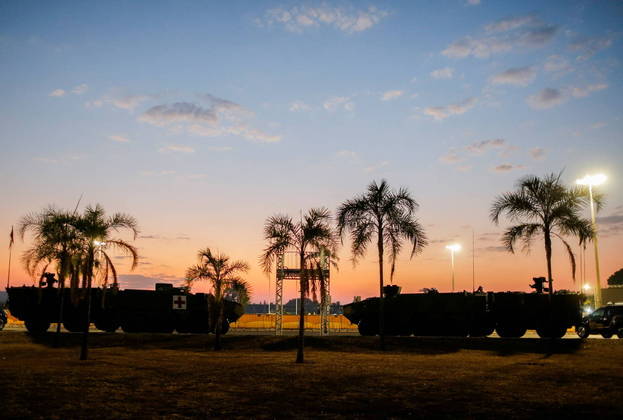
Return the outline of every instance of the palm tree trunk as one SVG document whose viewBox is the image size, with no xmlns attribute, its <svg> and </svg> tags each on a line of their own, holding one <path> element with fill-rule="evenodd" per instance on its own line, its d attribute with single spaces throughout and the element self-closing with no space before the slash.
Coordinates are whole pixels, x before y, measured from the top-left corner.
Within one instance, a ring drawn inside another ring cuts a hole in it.
<svg viewBox="0 0 623 420">
<path fill-rule="evenodd" d="M 61 263 L 61 269 L 59 275 L 59 286 L 60 296 L 58 321 L 57 323 L 56 332 L 54 338 L 53 346 L 58 347 L 60 343 L 60 339 L 61 327 L 63 321 L 64 305 L 64 291 L 65 275 L 64 270 L 63 263 Z"/>
<path fill-rule="evenodd" d="M 552 256 L 551 239 L 550 235 L 549 230 L 545 230 L 544 234 L 545 242 L 545 247 L 547 263 L 548 280 L 549 294 L 551 297 L 553 294 L 553 282 L 552 275 L 551 260 Z"/>
<path fill-rule="evenodd" d="M 221 334 L 223 322 L 224 314 L 224 306 L 223 297 L 221 296 L 217 302 L 217 311 L 218 309 L 217 321 L 215 331 L 215 340 L 214 351 L 218 351 L 222 349 L 221 342 Z"/>
<path fill-rule="evenodd" d="M 299 330 L 296 363 L 304 363 L 304 313 L 304 303 L 306 284 L 305 285 L 306 274 L 304 270 L 304 249 L 300 254 L 300 302 L 299 325 Z"/>
<path fill-rule="evenodd" d="M 378 245 L 379 265 L 380 295 L 379 308 L 379 330 L 380 344 L 381 350 L 385 351 L 385 336 L 384 323 L 385 319 L 384 308 L 384 295 L 383 291 L 384 285 L 383 254 L 384 256 L 383 235 L 383 230 L 380 226 L 378 234 L 378 240 L 377 247 Z"/>
<path fill-rule="evenodd" d="M 90 256 L 88 265 L 87 284 L 87 297 L 86 295 L 87 302 L 85 322 L 85 325 L 82 339 L 80 356 L 80 360 L 88 360 L 88 345 L 89 331 L 91 311 L 91 305 L 92 283 L 93 262 L 93 258 L 94 257 Z"/>
</svg>

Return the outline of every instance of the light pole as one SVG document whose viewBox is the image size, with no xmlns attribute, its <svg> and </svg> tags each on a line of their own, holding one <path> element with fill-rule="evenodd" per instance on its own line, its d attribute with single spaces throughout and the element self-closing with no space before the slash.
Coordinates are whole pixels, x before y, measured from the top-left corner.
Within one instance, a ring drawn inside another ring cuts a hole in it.
<svg viewBox="0 0 623 420">
<path fill-rule="evenodd" d="M 596 174 L 594 175 L 587 175 L 583 178 L 577 180 L 576 183 L 580 185 L 588 186 L 589 192 L 590 202 L 591 218 L 594 235 L 593 241 L 594 245 L 595 261 L 596 277 L 594 291 L 595 309 L 601 307 L 602 303 L 601 294 L 600 275 L 597 228 L 596 222 L 594 205 L 592 187 L 603 184 L 607 178 L 604 174 Z"/>
<path fill-rule="evenodd" d="M 454 243 L 456 244 L 451 244 L 446 246 L 446 249 L 450 250 L 451 254 L 451 259 L 452 279 L 452 292 L 454 292 L 455 288 L 455 277 L 454 260 L 454 256 L 455 252 L 460 251 L 462 245 Z"/>
</svg>

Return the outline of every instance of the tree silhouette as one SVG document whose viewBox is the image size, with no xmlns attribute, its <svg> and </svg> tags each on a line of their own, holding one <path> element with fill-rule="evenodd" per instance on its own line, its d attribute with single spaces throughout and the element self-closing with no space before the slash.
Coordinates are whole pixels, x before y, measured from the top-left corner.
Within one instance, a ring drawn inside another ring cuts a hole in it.
<svg viewBox="0 0 623 420">
<path fill-rule="evenodd" d="M 323 268 L 320 263 L 319 257 L 321 253 L 331 259 L 335 258 L 337 243 L 335 232 L 331 225 L 331 219 L 330 212 L 325 208 L 316 208 L 308 211 L 299 222 L 295 222 L 291 217 L 284 215 L 277 215 L 269 217 L 266 221 L 264 231 L 264 237 L 268 244 L 260 258 L 260 262 L 265 272 L 270 273 L 276 257 L 289 249 L 296 251 L 299 257 L 300 275 L 300 299 L 299 330 L 296 363 L 304 363 L 304 328 L 305 312 L 304 305 L 306 296 L 310 291 L 310 287 L 315 290 L 315 283 L 323 277 Z"/>
<path fill-rule="evenodd" d="M 376 240 L 379 262 L 379 295 L 380 299 L 379 322 L 379 332 L 382 350 L 385 348 L 384 331 L 384 257 L 387 251 L 391 263 L 390 282 L 392 282 L 397 258 L 402 249 L 403 241 L 408 241 L 411 245 L 410 258 L 420 251 L 428 244 L 424 230 L 413 215 L 419 206 L 407 189 L 401 188 L 397 191 L 393 191 L 384 179 L 379 185 L 374 180 L 368 187 L 366 192 L 350 200 L 345 201 L 338 210 L 338 231 L 341 238 L 349 231 L 352 243 L 351 247 L 354 263 L 365 254 L 367 247 L 376 236 Z"/>
<path fill-rule="evenodd" d="M 590 221 L 580 217 L 580 213 L 584 207 L 589 205 L 588 190 L 584 187 L 576 187 L 568 188 L 560 182 L 561 173 L 557 175 L 552 173 L 542 178 L 535 176 L 528 176 L 519 180 L 515 191 L 506 193 L 497 197 L 491 206 L 490 217 L 493 223 L 498 224 L 501 217 L 504 213 L 509 221 L 516 224 L 507 229 L 503 236 L 502 241 L 508 251 L 514 254 L 516 242 L 522 241 L 524 251 L 528 251 L 535 236 L 543 235 L 547 266 L 549 293 L 553 295 L 553 284 L 551 263 L 552 255 L 552 237 L 558 238 L 564 245 L 569 256 L 574 282 L 576 268 L 575 257 L 571 247 L 564 237 L 569 236 L 574 236 L 578 238 L 581 245 L 592 238 L 594 233 Z M 598 209 L 602 206 L 603 198 L 601 194 L 594 194 L 593 197 Z"/>
<path fill-rule="evenodd" d="M 607 279 L 607 283 L 608 285 L 617 286 L 623 285 L 623 268 L 621 269 L 620 269 L 614 273 Z"/>
<path fill-rule="evenodd" d="M 94 207 L 88 205 L 81 216 L 77 217 L 74 226 L 79 233 L 79 239 L 81 246 L 80 252 L 75 256 L 76 274 L 80 272 L 82 276 L 82 284 L 87 290 L 86 297 L 87 305 L 83 338 L 81 346 L 80 359 L 85 361 L 88 357 L 88 339 L 90 320 L 92 285 L 97 269 L 103 276 L 105 286 L 110 272 L 113 278 L 113 284 L 117 286 L 117 273 L 111 258 L 105 250 L 109 249 L 116 250 L 124 253 L 132 258 L 131 269 L 135 268 L 138 262 L 138 253 L 135 247 L 122 239 L 112 238 L 112 234 L 122 229 L 131 230 L 134 240 L 138 234 L 137 222 L 133 217 L 122 213 L 116 213 L 111 216 L 106 216 L 104 209 L 99 204 Z M 78 279 L 75 274 L 73 279 Z"/>
<path fill-rule="evenodd" d="M 40 212 L 27 215 L 22 218 L 18 226 L 18 233 L 23 241 L 27 232 L 31 232 L 33 236 L 33 245 L 23 253 L 22 259 L 27 272 L 32 276 L 38 275 L 42 276 L 47 270 L 50 265 L 54 265 L 59 283 L 58 291 L 60 296 L 59 314 L 54 342 L 55 346 L 59 344 L 60 331 L 63 318 L 65 280 L 72 272 L 73 255 L 79 250 L 79 234 L 75 228 L 75 224 L 77 219 L 76 214 L 54 208 L 50 206 Z"/>
<path fill-rule="evenodd" d="M 214 252 L 208 247 L 198 252 L 199 264 L 189 267 L 186 273 L 186 277 L 189 282 L 197 280 L 204 280 L 209 281 L 213 291 L 216 308 L 217 318 L 215 326 L 215 335 L 214 350 L 221 350 L 221 336 L 223 328 L 224 308 L 223 300 L 225 292 L 230 289 L 235 290 L 247 297 L 250 293 L 250 287 L 240 276 L 241 273 L 246 273 L 249 269 L 248 263 L 241 261 L 230 261 L 230 257 L 222 253 Z"/>
</svg>

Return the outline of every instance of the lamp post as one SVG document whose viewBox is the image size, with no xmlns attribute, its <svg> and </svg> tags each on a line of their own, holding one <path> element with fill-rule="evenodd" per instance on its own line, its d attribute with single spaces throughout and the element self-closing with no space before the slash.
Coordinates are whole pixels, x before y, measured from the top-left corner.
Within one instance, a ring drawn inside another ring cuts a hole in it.
<svg viewBox="0 0 623 420">
<path fill-rule="evenodd" d="M 455 277 L 454 260 L 454 256 L 455 252 L 460 251 L 462 245 L 454 243 L 456 244 L 451 244 L 446 246 L 446 249 L 450 250 L 451 254 L 451 259 L 452 279 L 452 292 L 454 292 L 455 288 Z"/>
<path fill-rule="evenodd" d="M 595 261 L 596 277 L 594 291 L 595 309 L 601 307 L 602 303 L 601 294 L 600 275 L 597 228 L 596 222 L 594 205 L 592 187 L 603 184 L 607 178 L 604 174 L 596 174 L 594 175 L 587 175 L 583 178 L 577 180 L 576 183 L 580 185 L 588 186 L 589 192 L 590 202 L 591 218 L 594 235 L 593 241 L 594 245 Z"/>
</svg>

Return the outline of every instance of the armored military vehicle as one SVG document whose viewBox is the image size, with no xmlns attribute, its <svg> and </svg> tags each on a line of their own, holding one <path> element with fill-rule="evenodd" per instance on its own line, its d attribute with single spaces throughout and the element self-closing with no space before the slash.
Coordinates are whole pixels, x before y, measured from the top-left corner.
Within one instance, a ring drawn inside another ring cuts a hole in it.
<svg viewBox="0 0 623 420">
<path fill-rule="evenodd" d="M 120 327 L 126 333 L 150 332 L 171 333 L 175 330 L 180 333 L 207 333 L 214 332 L 216 327 L 217 313 L 214 297 L 210 294 L 191 294 L 184 288 L 174 287 L 170 284 L 158 283 L 154 290 L 123 290 L 92 288 L 90 319 L 97 329 L 109 332 L 115 331 Z M 9 309 L 12 315 L 24 322 L 28 332 L 39 333 L 47 330 L 51 324 L 59 321 L 61 300 L 63 303 L 63 325 L 68 331 L 77 332 L 84 330 L 84 323 L 86 318 L 87 304 L 86 289 L 79 289 L 72 292 L 68 289 L 63 289 L 63 300 L 60 288 L 52 287 L 49 282 L 49 287 L 12 287 L 8 288 L 9 300 Z M 224 320 L 221 329 L 222 334 L 226 333 L 231 322 L 235 322 L 243 313 L 243 307 L 238 303 L 224 300 Z"/>
<path fill-rule="evenodd" d="M 540 337 L 557 338 L 563 337 L 568 328 L 578 325 L 582 318 L 581 302 L 583 297 L 578 294 L 555 294 L 551 296 L 546 294 L 517 292 L 457 293 L 438 293 L 434 291 L 427 293 L 401 294 L 398 286 L 385 286 L 384 316 L 385 335 L 396 335 L 484 337 L 496 332 L 501 337 L 510 338 L 522 337 L 528 329 L 535 329 Z M 344 316 L 357 326 L 361 335 L 375 335 L 379 333 L 379 298 L 369 298 L 344 306 Z"/>
</svg>

